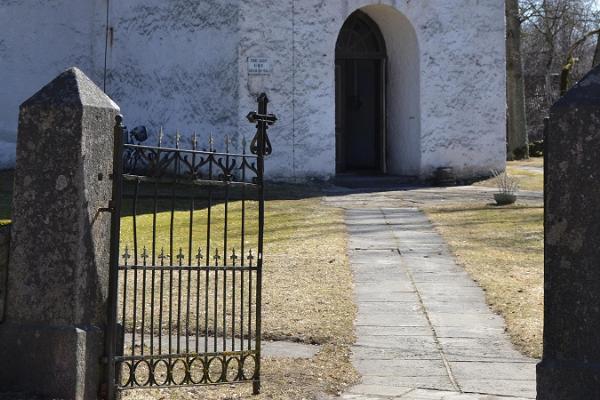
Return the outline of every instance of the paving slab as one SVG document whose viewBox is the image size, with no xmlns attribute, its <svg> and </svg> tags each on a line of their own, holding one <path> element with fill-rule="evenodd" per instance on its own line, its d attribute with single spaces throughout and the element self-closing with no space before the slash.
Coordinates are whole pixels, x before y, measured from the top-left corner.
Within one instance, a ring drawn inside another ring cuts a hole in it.
<svg viewBox="0 0 600 400">
<path fill-rule="evenodd" d="M 406 314 L 394 313 L 365 313 L 359 312 L 356 321 L 356 325 L 365 325 L 376 326 L 380 325 L 385 326 L 394 326 L 398 327 L 407 326 L 428 326 L 428 322 L 425 315 L 421 313 L 410 313 Z"/>
<path fill-rule="evenodd" d="M 426 346 L 417 348 L 413 346 L 411 346 L 392 348 L 361 346 L 357 345 L 354 349 L 353 362 L 357 367 L 360 360 L 376 360 L 380 361 L 393 360 L 440 360 L 438 347 L 434 346 Z M 362 370 L 358 367 L 358 371 L 363 374 L 369 374 L 370 370 Z"/>
<path fill-rule="evenodd" d="M 387 276 L 382 273 L 378 282 L 374 282 L 362 281 L 360 285 L 356 284 L 356 292 L 359 293 L 382 292 L 402 292 L 415 293 L 414 287 L 410 285 L 410 283 L 405 280 L 401 281 L 391 281 L 385 280 L 384 282 L 380 281 Z M 357 277 L 357 281 L 354 282 L 360 282 L 360 278 Z M 388 299 L 392 300 L 393 298 Z"/>
<path fill-rule="evenodd" d="M 367 375 L 362 377 L 363 383 L 370 385 L 390 385 L 388 384 L 396 385 L 400 387 L 408 387 L 452 391 L 454 387 L 448 376 L 431 376 L 409 377 L 393 376 L 395 377 L 387 376 L 377 376 Z"/>
<path fill-rule="evenodd" d="M 481 338 L 470 338 L 458 337 L 450 338 L 438 337 L 438 341 L 445 350 L 447 359 L 451 361 L 461 362 L 462 361 L 482 361 L 486 362 L 499 361 L 508 362 L 506 361 L 519 362 L 534 362 L 534 360 L 524 356 L 514 349 L 512 345 L 506 341 L 498 339 L 503 335 L 496 334 Z"/>
<path fill-rule="evenodd" d="M 399 377 L 406 378 L 410 378 L 423 377 L 428 378 L 437 376 L 440 377 L 447 377 L 446 367 L 441 360 L 430 360 L 412 359 L 408 360 L 402 359 L 394 359 L 381 361 L 377 360 L 361 360 L 357 363 L 362 369 L 373 371 L 371 376 L 389 377 L 395 379 Z"/>
<path fill-rule="evenodd" d="M 367 290 L 363 288 L 355 291 L 355 296 L 358 302 L 386 301 L 391 298 L 396 302 L 409 302 L 413 303 L 418 300 L 418 295 L 412 290 L 407 291 L 403 291 L 399 288 L 393 288 L 388 291 L 382 291 L 374 288 L 370 290 Z"/>
<path fill-rule="evenodd" d="M 358 325 L 356 327 L 356 333 L 358 337 L 371 336 L 430 336 L 431 331 L 429 326 L 411 326 L 395 327 L 376 325 L 378 326 Z"/>
<path fill-rule="evenodd" d="M 408 387 L 385 385 L 376 385 L 360 384 L 351 388 L 350 392 L 342 397 L 344 399 L 355 399 L 359 400 L 368 398 L 372 399 L 381 398 L 400 397 L 414 390 L 414 388 Z M 364 397 L 368 395 L 373 397 Z"/>
<path fill-rule="evenodd" d="M 420 304 L 408 301 L 398 301 L 395 299 L 390 299 L 390 301 L 370 301 L 362 302 L 358 306 L 358 308 L 366 313 L 388 313 L 391 315 L 422 315 Z M 416 293 L 412 298 L 416 297 Z"/>
<path fill-rule="evenodd" d="M 353 270 L 358 311 L 356 323 L 357 342 L 353 348 L 353 363 L 362 376 L 362 382 L 344 393 L 341 398 L 361 400 L 372 399 L 452 400 L 535 399 L 535 360 L 525 357 L 515 350 L 507 337 L 503 319 L 492 312 L 486 304 L 484 292 L 455 261 L 443 239 L 435 230 L 425 215 L 415 208 L 365 208 L 366 199 L 361 208 L 346 208 L 346 219 L 350 240 L 349 257 Z"/>
<path fill-rule="evenodd" d="M 524 400 L 528 398 L 509 396 L 500 396 L 483 394 L 473 393 L 462 393 L 428 390 L 418 389 L 407 393 L 399 398 L 405 400 Z"/>
<path fill-rule="evenodd" d="M 356 345 L 370 348 L 381 349 L 391 349 L 395 350 L 406 349 L 407 351 L 411 349 L 417 349 L 424 350 L 428 349 L 432 352 L 435 352 L 436 348 L 436 342 L 430 335 L 418 336 L 378 335 L 367 335 L 357 338 Z"/>
</svg>

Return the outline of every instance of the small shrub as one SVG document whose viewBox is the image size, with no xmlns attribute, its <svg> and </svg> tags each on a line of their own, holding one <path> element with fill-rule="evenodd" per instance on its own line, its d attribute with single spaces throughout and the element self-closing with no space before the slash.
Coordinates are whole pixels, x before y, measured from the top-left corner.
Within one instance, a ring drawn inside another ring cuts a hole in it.
<svg viewBox="0 0 600 400">
<path fill-rule="evenodd" d="M 519 182 L 517 178 L 509 176 L 506 172 L 500 172 L 497 170 L 492 170 L 492 175 L 493 175 L 499 192 L 507 194 L 514 194 L 518 191 L 519 187 Z"/>
</svg>

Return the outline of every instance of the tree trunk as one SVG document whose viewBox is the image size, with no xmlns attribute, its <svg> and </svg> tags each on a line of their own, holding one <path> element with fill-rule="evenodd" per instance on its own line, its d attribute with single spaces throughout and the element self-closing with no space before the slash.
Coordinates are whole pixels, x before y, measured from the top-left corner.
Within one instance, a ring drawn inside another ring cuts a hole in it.
<svg viewBox="0 0 600 400">
<path fill-rule="evenodd" d="M 597 36 L 597 41 L 594 55 L 593 62 L 593 67 L 600 65 L 600 32 Z"/>
<path fill-rule="evenodd" d="M 516 159 L 523 159 L 529 157 L 526 121 L 523 69 L 521 53 L 521 24 L 519 16 L 519 7 L 518 0 L 506 0 L 506 10 L 507 32 L 506 48 L 507 54 L 507 157 L 509 160 Z"/>
</svg>

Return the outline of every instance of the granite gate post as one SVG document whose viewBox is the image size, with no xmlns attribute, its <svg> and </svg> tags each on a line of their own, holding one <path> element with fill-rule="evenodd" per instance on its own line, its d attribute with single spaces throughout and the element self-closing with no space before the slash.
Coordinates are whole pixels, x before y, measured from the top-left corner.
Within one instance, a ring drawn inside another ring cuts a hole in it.
<svg viewBox="0 0 600 400">
<path fill-rule="evenodd" d="M 546 140 L 545 253 L 545 305 L 543 358 L 537 369 L 538 400 L 600 399 L 600 68 L 596 68 L 552 107 Z"/>
<path fill-rule="evenodd" d="M 113 128 L 119 108 L 80 70 L 73 68 L 64 72 L 21 105 L 19 119 L 12 231 L 5 315 L 5 320 L 0 326 L 0 390 L 32 393 L 46 397 L 66 399 L 94 399 L 98 397 L 103 370 L 104 336 L 107 314 L 110 214 L 98 210 L 107 206 L 111 195 L 110 173 L 112 169 Z"/>
</svg>

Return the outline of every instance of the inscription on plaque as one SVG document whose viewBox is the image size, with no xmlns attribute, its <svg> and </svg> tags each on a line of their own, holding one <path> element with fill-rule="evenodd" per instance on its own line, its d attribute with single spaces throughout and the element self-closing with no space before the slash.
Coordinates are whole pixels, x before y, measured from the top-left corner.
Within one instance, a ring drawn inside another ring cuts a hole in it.
<svg viewBox="0 0 600 400">
<path fill-rule="evenodd" d="M 270 59 L 263 57 L 248 57 L 248 75 L 267 75 L 272 72 L 272 68 Z"/>
</svg>

